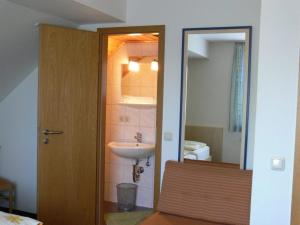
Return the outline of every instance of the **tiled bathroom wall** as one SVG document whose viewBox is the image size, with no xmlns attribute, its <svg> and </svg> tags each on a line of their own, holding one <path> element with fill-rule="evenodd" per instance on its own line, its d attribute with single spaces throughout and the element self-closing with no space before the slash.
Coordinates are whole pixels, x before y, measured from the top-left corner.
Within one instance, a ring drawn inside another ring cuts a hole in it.
<svg viewBox="0 0 300 225">
<path fill-rule="evenodd" d="M 106 145 L 112 141 L 136 141 L 134 138 L 137 132 L 141 132 L 143 136 L 143 142 L 148 143 L 155 143 L 155 138 L 156 110 L 156 106 L 128 105 L 120 104 L 121 100 L 121 64 L 128 63 L 128 56 L 150 56 L 157 55 L 157 44 L 140 44 L 132 43 L 122 45 L 113 55 L 109 56 L 108 65 L 107 95 L 106 128 Z M 128 183 L 133 183 L 132 172 L 132 167 L 135 162 L 136 161 L 116 156 L 107 146 L 105 151 L 105 201 L 117 202 L 117 193 L 116 184 L 125 182 Z M 150 158 L 151 166 L 146 168 L 146 160 L 142 160 L 140 164 L 145 169 L 138 184 L 137 205 L 140 206 L 152 208 L 153 206 L 154 182 L 154 156 Z"/>
</svg>

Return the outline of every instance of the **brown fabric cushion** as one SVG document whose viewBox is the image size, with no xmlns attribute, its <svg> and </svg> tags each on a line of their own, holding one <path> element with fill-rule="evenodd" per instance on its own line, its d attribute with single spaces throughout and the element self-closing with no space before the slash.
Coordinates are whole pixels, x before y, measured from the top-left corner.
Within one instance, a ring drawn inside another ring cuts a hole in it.
<svg viewBox="0 0 300 225">
<path fill-rule="evenodd" d="M 201 219 L 218 223 L 241 225 L 249 224 L 250 206 L 251 190 L 252 172 L 235 169 L 185 163 L 180 163 L 169 161 L 166 164 L 161 194 L 158 205 L 158 211 L 169 214 L 181 216 L 196 219 Z"/>
<path fill-rule="evenodd" d="M 189 218 L 172 215 L 163 213 L 161 213 L 158 212 L 154 214 L 141 223 L 140 225 L 225 225 L 225 224 L 210 222 L 202 220 L 191 219 Z"/>
</svg>

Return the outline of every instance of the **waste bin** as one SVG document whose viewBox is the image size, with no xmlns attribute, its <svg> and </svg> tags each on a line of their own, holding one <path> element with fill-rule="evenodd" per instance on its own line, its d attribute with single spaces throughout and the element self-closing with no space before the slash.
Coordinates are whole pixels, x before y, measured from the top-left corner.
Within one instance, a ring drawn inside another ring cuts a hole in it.
<svg viewBox="0 0 300 225">
<path fill-rule="evenodd" d="M 124 211 L 129 211 L 133 210 L 136 206 L 137 187 L 137 185 L 136 184 L 126 183 L 121 183 L 117 185 L 117 196 L 118 206 L 119 210 Z"/>
</svg>

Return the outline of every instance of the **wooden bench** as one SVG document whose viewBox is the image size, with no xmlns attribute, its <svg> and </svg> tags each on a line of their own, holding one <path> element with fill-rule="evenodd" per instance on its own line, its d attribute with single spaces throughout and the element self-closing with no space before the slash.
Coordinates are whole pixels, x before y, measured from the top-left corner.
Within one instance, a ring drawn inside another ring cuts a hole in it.
<svg viewBox="0 0 300 225">
<path fill-rule="evenodd" d="M 227 225 L 249 225 L 250 215 L 251 187 L 252 185 L 252 171 L 246 171 L 226 166 L 209 164 L 180 163 L 169 161 L 166 164 L 161 193 L 158 204 L 157 212 L 145 220 L 141 225 Z"/>
</svg>

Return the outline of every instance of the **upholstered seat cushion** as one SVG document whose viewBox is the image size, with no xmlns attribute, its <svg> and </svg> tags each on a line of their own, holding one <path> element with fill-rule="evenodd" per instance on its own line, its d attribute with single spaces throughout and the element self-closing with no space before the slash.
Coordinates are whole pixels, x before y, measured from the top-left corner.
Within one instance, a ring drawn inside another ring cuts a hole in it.
<svg viewBox="0 0 300 225">
<path fill-rule="evenodd" d="M 141 223 L 140 225 L 225 225 L 225 224 L 210 222 L 202 220 L 196 219 L 192 219 L 184 217 L 161 213 L 158 212 L 154 214 Z"/>
<path fill-rule="evenodd" d="M 229 168 L 225 168 L 213 166 L 184 163 L 180 163 L 169 161 L 166 164 L 162 188 L 157 210 L 163 213 L 195 219 L 211 221 L 218 223 L 238 225 L 245 225 L 249 224 L 250 205 L 251 194 L 252 172 Z M 182 225 L 189 225 L 182 223 Z"/>
</svg>

